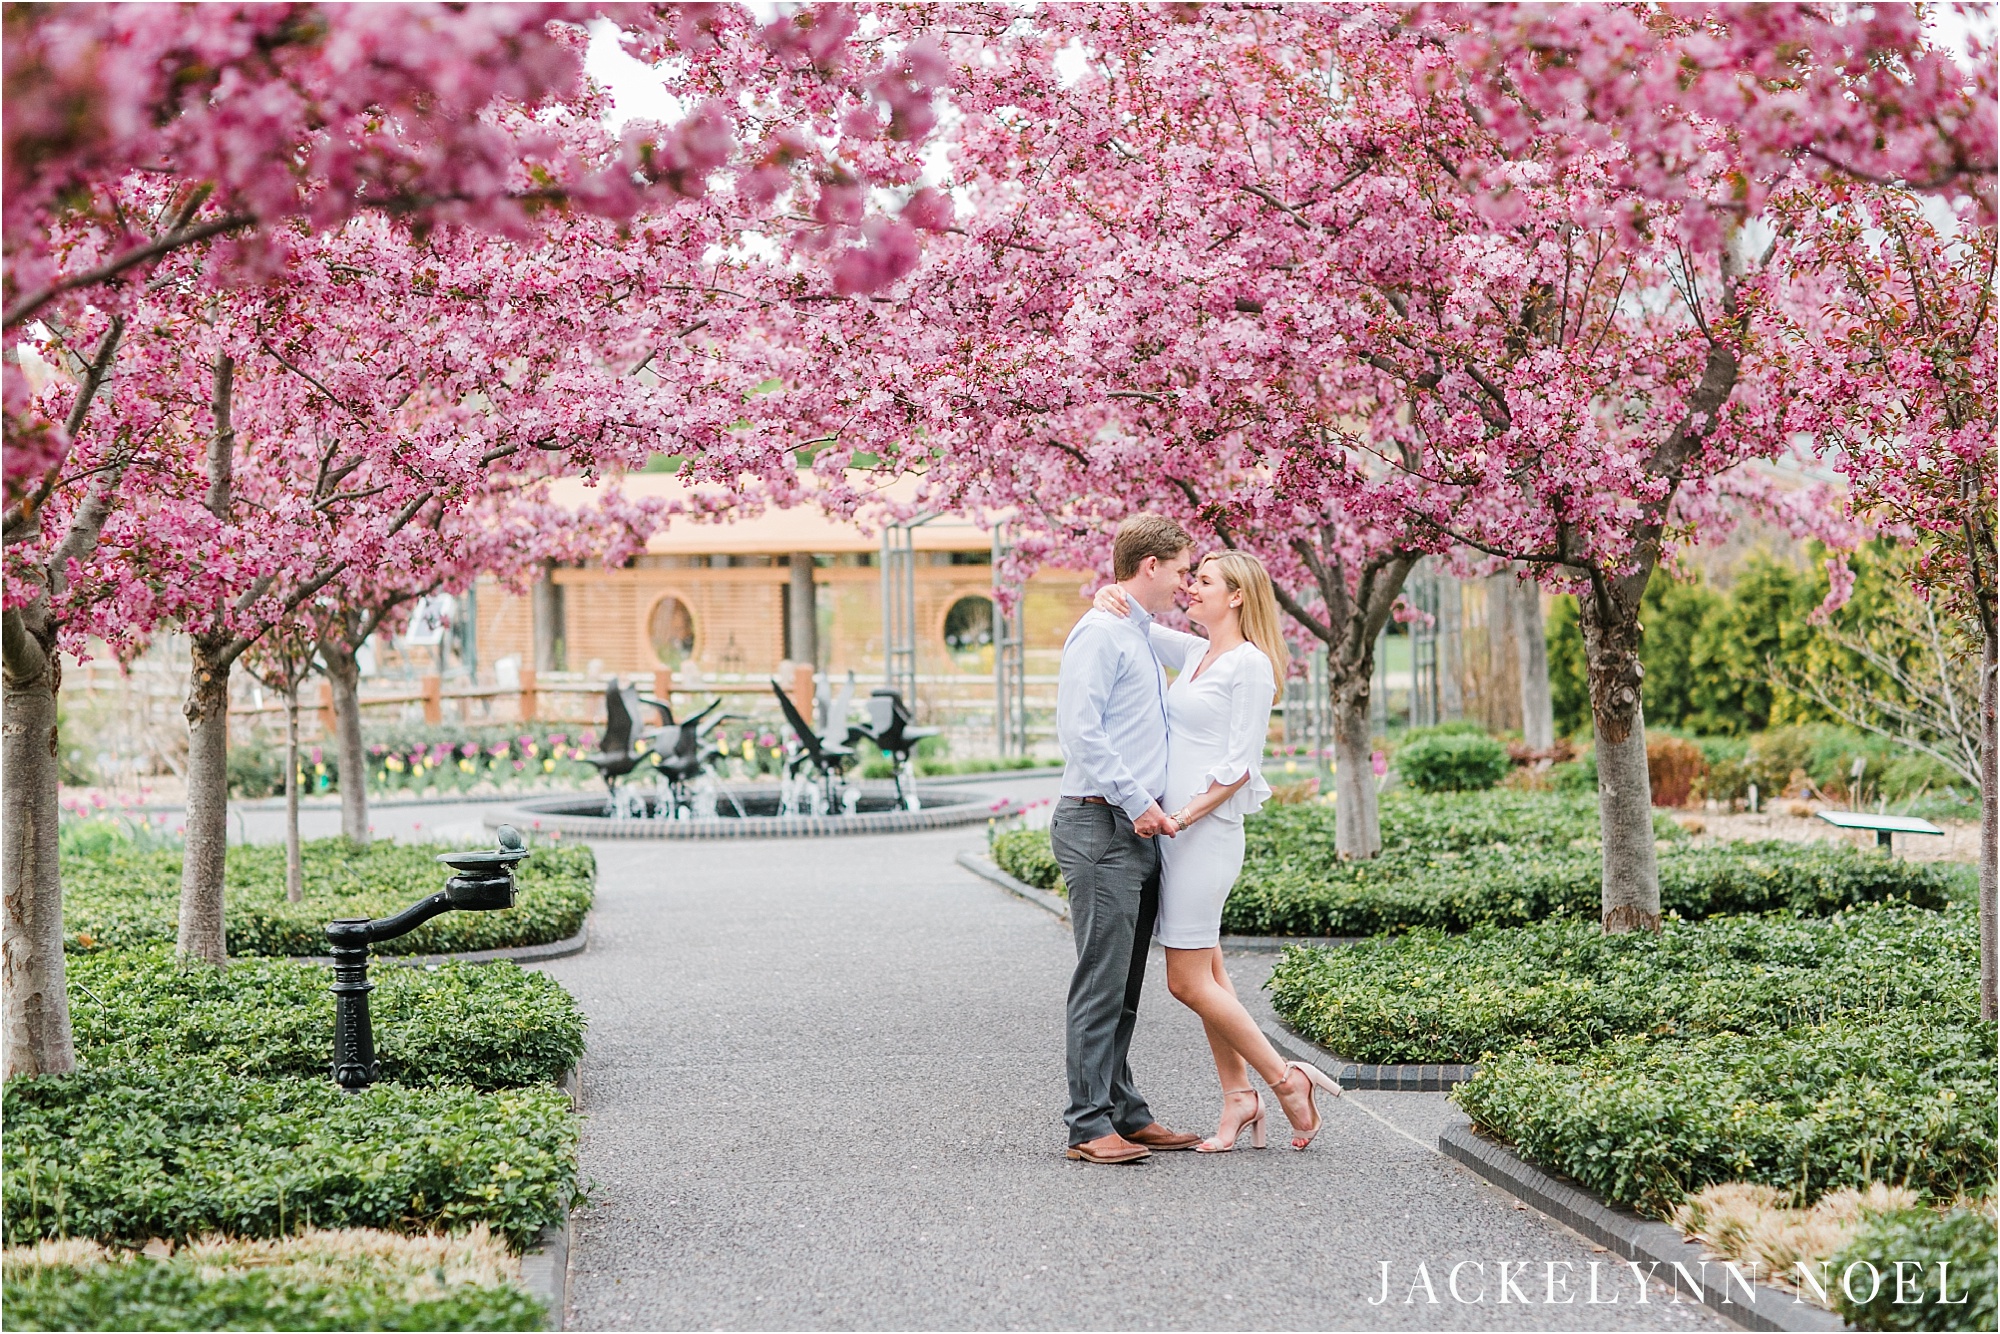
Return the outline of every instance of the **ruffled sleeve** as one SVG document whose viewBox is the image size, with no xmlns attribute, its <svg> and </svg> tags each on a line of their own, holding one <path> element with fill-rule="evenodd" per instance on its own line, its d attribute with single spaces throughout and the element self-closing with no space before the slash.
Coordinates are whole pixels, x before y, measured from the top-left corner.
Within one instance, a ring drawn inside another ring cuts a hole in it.
<svg viewBox="0 0 2000 1334">
<path fill-rule="evenodd" d="M 1259 810 L 1272 792 L 1261 772 L 1261 761 L 1274 700 L 1275 678 L 1268 658 L 1252 644 L 1236 654 L 1229 683 L 1230 702 L 1228 732 L 1221 759 L 1207 769 L 1205 787 L 1233 784 L 1248 775 L 1248 780 L 1212 814 L 1237 821 Z"/>
</svg>

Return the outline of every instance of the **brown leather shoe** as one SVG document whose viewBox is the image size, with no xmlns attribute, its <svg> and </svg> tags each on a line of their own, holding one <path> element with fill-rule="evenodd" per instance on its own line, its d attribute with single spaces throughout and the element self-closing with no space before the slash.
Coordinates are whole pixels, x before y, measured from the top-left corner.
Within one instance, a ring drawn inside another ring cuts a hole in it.
<svg viewBox="0 0 2000 1334">
<path fill-rule="evenodd" d="M 1191 1150 L 1202 1138 L 1197 1134 L 1172 1132 L 1156 1121 L 1142 1129 L 1123 1136 L 1130 1142 L 1144 1146 L 1148 1149 L 1162 1151 Z"/>
<path fill-rule="evenodd" d="M 1136 1162 L 1150 1156 L 1149 1149 L 1115 1133 L 1071 1146 L 1066 1151 L 1066 1158 L 1101 1164 L 1120 1164 Z"/>
</svg>

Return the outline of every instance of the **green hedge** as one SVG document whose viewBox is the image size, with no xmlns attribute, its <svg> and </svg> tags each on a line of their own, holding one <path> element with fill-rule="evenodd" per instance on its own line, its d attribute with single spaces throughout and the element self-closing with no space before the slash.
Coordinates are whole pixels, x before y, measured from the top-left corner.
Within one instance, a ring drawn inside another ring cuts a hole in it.
<svg viewBox="0 0 2000 1334">
<path fill-rule="evenodd" d="M 1805 1203 L 1834 1188 L 1897 1180 L 1940 1200 L 1993 1190 L 1996 1145 L 1993 1101 L 1995 1030 L 1963 1007 L 1854 1018 L 1775 1034 L 1723 1035 L 1687 1041 L 1620 1040 L 1561 1065 L 1523 1049 L 1496 1057 L 1451 1096 L 1475 1121 L 1516 1145 L 1523 1156 L 1561 1172 L 1601 1196 L 1663 1218 L 1685 1194 L 1721 1182 L 1754 1182 L 1787 1189 Z"/>
<path fill-rule="evenodd" d="M 1224 907 L 1223 930 L 1240 934 L 1364 936 L 1421 928 L 1460 932 L 1487 925 L 1521 925 L 1556 916 L 1599 917 L 1601 901 L 1601 857 L 1595 846 L 1541 849 L 1483 848 L 1457 854 L 1392 856 L 1325 867 L 1248 863 Z M 1933 864 L 1914 864 L 1832 843 L 1770 842 L 1670 848 L 1658 856 L 1662 911 L 1690 918 L 1784 910 L 1820 915 L 1859 904 L 1897 899 L 1940 908 L 1951 898 L 1951 875 Z"/>
<path fill-rule="evenodd" d="M 1 1291 L 9 1330 L 536 1330 L 546 1327 L 545 1304 L 516 1286 L 463 1283 L 424 1285 L 414 1292 L 410 1274 L 354 1266 L 330 1283 L 323 1275 L 275 1267 L 216 1272 L 191 1251 L 166 1259 L 135 1257 L 81 1264 L 37 1264 L 10 1257 Z"/>
<path fill-rule="evenodd" d="M 1047 829 L 1016 829 L 996 834 L 991 841 L 991 851 L 995 865 L 1016 879 L 1043 890 L 1066 895 L 1060 868 L 1053 853 Z"/>
<path fill-rule="evenodd" d="M 1995 1330 L 2000 1322 L 2000 1273 L 1996 1266 L 1996 1248 L 2000 1241 L 1993 1217 L 1982 1211 L 1957 1207 L 1943 1213 L 1921 1209 L 1887 1213 L 1868 1219 L 1849 1243 L 1825 1266 L 1827 1291 L 1842 1316 L 1856 1328 L 1871 1330 Z M 1882 1280 L 1872 1295 L 1869 1269 L 1854 1267 L 1852 1287 L 1860 1301 L 1849 1300 L 1840 1278 L 1853 1266 L 1866 1265 Z M 1900 1302 L 1895 1280 L 1900 1261 L 1915 1300 Z M 1941 1290 L 1939 1261 L 1945 1261 L 1949 1287 Z M 1906 1266 L 1913 1261 L 1919 1268 L 1913 1272 Z"/>
<path fill-rule="evenodd" d="M 356 1094 L 343 1093 L 326 1079 L 220 1079 L 212 1068 L 166 1069 L 124 1065 L 54 1077 L 15 1077 L 4 1085 L 4 1230 L 9 1245 L 66 1235 L 135 1242 L 155 1236 L 183 1240 L 214 1232 L 239 1237 L 277 1237 L 302 1227 L 376 1227 L 401 1231 L 457 1229 L 484 1222 L 518 1249 L 564 1216 L 578 1189 L 575 1149 L 578 1123 L 563 1092 L 547 1086 L 492 1092 L 379 1084 Z"/>
<path fill-rule="evenodd" d="M 194 1063 L 231 1075 L 266 1079 L 287 1076 L 328 1077 L 334 1021 L 329 969 L 314 964 L 274 959 L 242 960 L 225 969 L 178 963 L 166 946 L 140 951 L 100 951 L 74 956 L 67 965 L 79 1061 L 92 1069 L 127 1064 Z M 436 969 L 382 965 L 371 972 L 373 1029 L 383 1080 L 402 1083 L 460 1083 L 483 1089 L 556 1082 L 583 1054 L 585 1018 L 575 1000 L 554 980 L 504 962 L 477 966 L 448 964 Z"/>
<path fill-rule="evenodd" d="M 326 954 L 325 924 L 340 917 L 389 915 L 442 888 L 448 873 L 435 859 L 448 845 L 377 841 L 364 848 L 335 837 L 304 844 L 305 896 L 298 904 L 284 898 L 284 849 L 270 845 L 238 845 L 228 848 L 225 875 L 225 932 L 232 955 L 309 956 Z M 517 905 L 501 912 L 446 912 L 403 937 L 374 947 L 381 954 L 434 954 L 548 943 L 565 939 L 580 931 L 593 898 L 595 860 L 588 846 L 540 844 L 517 869 Z M 182 861 L 179 849 L 142 850 L 123 846 L 63 859 L 66 941 L 70 950 L 139 946 L 175 939 Z"/>
<path fill-rule="evenodd" d="M 1483 928 L 1459 937 L 1430 932 L 1365 941 L 1344 949 L 1288 949 L 1270 977 L 1274 1007 L 1294 1029 L 1348 1058 L 1368 1062 L 1460 1062 L 1516 1049 L 1549 1059 L 1636 1034 L 1668 1038 L 1728 1033 L 1770 1034 L 1856 1015 L 1929 1008 L 1976 1011 L 1978 947 L 1974 909 L 1963 904 L 1946 913 L 1879 905 L 1825 918 L 1739 917 L 1697 923 L 1668 919 L 1662 932 L 1604 936 L 1595 921 L 1561 919 L 1510 930 Z"/>
</svg>

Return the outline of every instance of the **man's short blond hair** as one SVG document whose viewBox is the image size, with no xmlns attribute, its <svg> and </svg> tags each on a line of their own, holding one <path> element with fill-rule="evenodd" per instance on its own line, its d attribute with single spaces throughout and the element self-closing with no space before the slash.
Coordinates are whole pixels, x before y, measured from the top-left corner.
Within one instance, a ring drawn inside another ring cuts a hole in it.
<svg viewBox="0 0 2000 1334">
<path fill-rule="evenodd" d="M 1141 514 L 1127 519 L 1121 523 L 1115 535 L 1113 547 L 1114 579 L 1124 581 L 1136 575 L 1142 562 L 1150 556 L 1166 561 L 1194 548 L 1194 540 L 1177 522 L 1161 516 Z"/>
</svg>

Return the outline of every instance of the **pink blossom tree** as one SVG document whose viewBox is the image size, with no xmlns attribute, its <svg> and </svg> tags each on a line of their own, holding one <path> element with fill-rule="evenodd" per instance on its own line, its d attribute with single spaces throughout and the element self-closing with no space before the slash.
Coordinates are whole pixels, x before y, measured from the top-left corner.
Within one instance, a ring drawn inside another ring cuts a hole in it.
<svg viewBox="0 0 2000 1334">
<path fill-rule="evenodd" d="M 629 501 L 613 482 L 595 503 L 574 511 L 550 500 L 547 478 L 504 481 L 457 511 L 435 511 L 425 541 L 362 573 L 350 570 L 312 607 L 312 640 L 331 687 L 344 838 L 362 846 L 371 841 L 366 778 L 368 767 L 361 718 L 359 649 L 373 634 L 394 632 L 417 600 L 441 592 L 463 594 L 481 575 L 492 575 L 519 591 L 550 561 L 577 564 L 596 561 L 614 569 L 640 550 L 664 517 L 658 501 Z"/>
<path fill-rule="evenodd" d="M 1443 45 L 1396 22 L 1307 9 L 1194 16 L 1132 9 L 1059 12 L 1003 47 L 989 84 L 968 76 L 953 167 L 974 209 L 911 282 L 791 334 L 806 363 L 791 391 L 805 419 L 840 423 L 840 436 L 818 459 L 831 484 L 857 448 L 925 474 L 924 507 L 969 505 L 1016 514 L 1046 530 L 1048 548 L 1092 549 L 1110 518 L 1136 507 L 1176 509 L 1266 556 L 1297 624 L 1329 646 L 1340 737 L 1340 844 L 1352 856 L 1379 847 L 1365 760 L 1372 648 L 1418 555 L 1451 550 L 1532 561 L 1540 575 L 1601 589 L 1593 668 L 1605 786 L 1606 924 L 1616 930 L 1658 921 L 1649 796 L 1636 694 L 1638 597 L 1664 544 L 1686 539 L 1700 506 L 1744 460 L 1779 448 L 1745 395 L 1744 339 L 1762 269 L 1747 275 L 1741 245 L 1704 258 L 1680 239 L 1681 205 L 1639 197 L 1593 156 L 1510 148 L 1467 111 Z M 1056 69 L 1057 53 L 1082 48 L 1082 71 Z"/>
<path fill-rule="evenodd" d="M 818 205 L 800 232 L 851 291 L 906 270 L 916 257 L 910 225 L 867 206 L 866 186 L 897 181 L 936 120 L 929 105 L 944 68 L 926 46 L 893 29 L 866 34 L 849 6 L 813 6 L 760 25 L 740 6 L 570 4 L 455 7 L 279 4 L 17 6 L 7 11 L 3 322 L 9 334 L 64 302 L 115 303 L 168 254 L 202 245 L 213 268 L 251 282 L 285 271 L 297 222 L 322 231 L 364 212 L 524 239 L 550 211 L 625 220 L 708 196 L 715 183 L 752 213 L 795 209 L 800 181 Z M 609 149 L 574 124 L 605 109 L 582 80 L 584 21 L 612 14 L 633 52 L 660 65 L 688 112 L 673 125 L 632 121 Z M 20 414 L 29 398 L 10 350 L 6 366 L 8 504 L 56 466 L 66 444 L 58 421 Z"/>
<path fill-rule="evenodd" d="M 1916 535 L 1922 542 L 1916 568 L 1918 592 L 1964 630 L 1966 639 L 1978 645 L 1981 683 L 1976 747 L 1981 779 L 1980 903 L 1983 1016 L 1996 1017 L 1996 836 L 2000 836 L 2000 789 L 1996 789 L 1996 672 L 2000 672 L 2000 632 L 1996 630 L 1995 468 L 1996 396 L 1995 228 L 1964 209 L 1944 230 L 1933 212 L 1902 191 L 1856 187 L 1845 189 L 1834 207 L 1799 213 L 1799 264 L 1808 293 L 1787 340 L 1795 385 L 1787 424 L 1820 440 L 1847 479 L 1857 511 L 1887 529 Z"/>
</svg>

